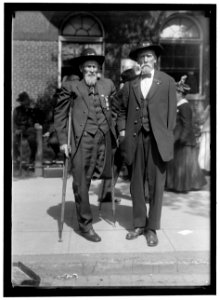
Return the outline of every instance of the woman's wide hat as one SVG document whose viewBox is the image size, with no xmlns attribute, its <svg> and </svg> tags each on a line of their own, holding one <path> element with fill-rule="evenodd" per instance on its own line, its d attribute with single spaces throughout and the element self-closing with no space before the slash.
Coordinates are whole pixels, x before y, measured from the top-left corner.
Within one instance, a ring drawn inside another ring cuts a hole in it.
<svg viewBox="0 0 220 300">
<path fill-rule="evenodd" d="M 153 42 L 149 41 L 145 42 L 140 42 L 135 48 L 130 51 L 129 56 L 131 59 L 137 61 L 138 54 L 143 51 L 146 50 L 150 50 L 154 51 L 157 57 L 158 57 L 162 54 L 163 50 L 163 48 L 162 46 L 158 44 L 154 44 Z"/>
<path fill-rule="evenodd" d="M 177 81 L 176 84 L 176 89 L 179 93 L 180 92 L 184 94 L 188 94 L 189 93 L 191 89 L 190 86 L 185 83 L 186 79 L 187 79 L 187 75 L 183 75 L 178 83 Z"/>
<path fill-rule="evenodd" d="M 83 64 L 84 62 L 89 60 L 93 60 L 97 61 L 100 66 L 102 65 L 105 59 L 105 57 L 101 55 L 97 55 L 96 51 L 94 49 L 90 48 L 87 48 L 83 50 L 80 56 L 73 59 L 73 61 L 72 61 L 75 66 L 79 66 Z"/>
</svg>

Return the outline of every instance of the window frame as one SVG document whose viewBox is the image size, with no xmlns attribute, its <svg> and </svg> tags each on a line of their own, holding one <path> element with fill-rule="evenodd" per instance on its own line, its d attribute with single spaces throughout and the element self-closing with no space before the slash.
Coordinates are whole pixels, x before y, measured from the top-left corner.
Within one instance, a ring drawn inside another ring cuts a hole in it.
<svg viewBox="0 0 220 300">
<path fill-rule="evenodd" d="M 173 20 L 183 19 L 187 19 L 191 21 L 198 29 L 200 37 L 198 38 L 188 38 L 190 39 L 184 38 L 161 38 L 159 34 L 159 40 L 161 45 L 166 44 L 172 45 L 173 44 L 179 44 L 177 45 L 185 44 L 189 44 L 198 45 L 199 47 L 199 72 L 198 93 L 190 93 L 187 95 L 189 99 L 200 99 L 204 97 L 203 92 L 204 94 L 203 83 L 203 62 L 204 48 L 203 41 L 204 41 L 203 37 L 203 33 L 200 25 L 197 20 L 193 18 L 190 16 L 183 14 L 175 14 L 168 18 L 165 22 L 161 27 L 160 32 L 161 32 L 166 28 L 166 24 Z M 161 58 L 160 60 L 160 65 L 161 63 Z M 166 56 L 163 57 L 166 58 Z"/>
</svg>

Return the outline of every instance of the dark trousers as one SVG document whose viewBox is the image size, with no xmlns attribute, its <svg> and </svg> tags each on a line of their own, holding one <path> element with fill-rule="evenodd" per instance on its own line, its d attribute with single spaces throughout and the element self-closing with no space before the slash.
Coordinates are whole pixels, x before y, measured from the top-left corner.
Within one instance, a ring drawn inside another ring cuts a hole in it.
<svg viewBox="0 0 220 300">
<path fill-rule="evenodd" d="M 14 147 L 14 158 L 15 160 L 19 158 L 17 157 L 20 157 L 20 160 L 25 159 L 21 157 L 22 153 L 21 149 L 22 145 L 22 139 L 26 139 L 30 148 L 30 153 L 29 162 L 32 163 L 35 161 L 36 151 L 37 153 L 37 147 L 36 132 L 35 128 L 31 127 L 30 128 L 22 130 L 20 134 L 15 134 L 14 137 L 14 143 L 13 141 Z"/>
<path fill-rule="evenodd" d="M 82 232 L 86 232 L 92 228 L 93 217 L 89 201 L 89 191 L 91 180 L 96 173 L 98 177 L 98 175 L 102 169 L 105 155 L 106 141 L 105 137 L 102 132 L 98 130 L 95 136 L 85 132 L 84 133 L 81 139 L 79 147 L 75 156 L 72 164 L 73 186 L 74 195 L 75 195 L 76 210 L 79 228 Z"/>
<path fill-rule="evenodd" d="M 147 132 L 142 129 L 138 135 L 137 142 L 137 146 L 134 159 L 132 166 L 132 173 L 130 189 L 131 194 L 133 203 L 133 222 L 134 228 L 141 227 L 145 227 L 149 229 L 160 229 L 160 225 L 162 205 L 163 194 L 165 182 L 166 174 L 166 163 L 162 161 L 157 147 L 156 142 L 152 134 Z M 147 211 L 145 199 L 145 179 L 148 183 L 149 193 L 149 212 L 147 215 Z"/>
<path fill-rule="evenodd" d="M 105 179 L 107 180 L 103 180 L 100 186 L 99 191 L 99 201 L 102 201 L 103 199 L 109 201 L 107 200 L 111 201 L 112 187 L 112 179 Z M 123 158 L 120 153 L 120 149 L 118 147 L 114 155 L 114 185 L 116 184 L 121 170 L 123 165 Z"/>
</svg>

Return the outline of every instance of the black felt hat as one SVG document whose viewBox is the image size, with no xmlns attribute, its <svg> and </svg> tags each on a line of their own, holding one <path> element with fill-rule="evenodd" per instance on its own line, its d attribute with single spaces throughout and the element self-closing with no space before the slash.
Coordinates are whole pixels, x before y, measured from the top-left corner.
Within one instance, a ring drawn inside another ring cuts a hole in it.
<svg viewBox="0 0 220 300">
<path fill-rule="evenodd" d="M 19 94 L 17 99 L 15 100 L 20 103 L 29 102 L 30 104 L 31 100 L 29 96 L 26 92 L 23 92 Z"/>
<path fill-rule="evenodd" d="M 102 65 L 105 59 L 105 57 L 101 55 L 97 55 L 96 51 L 93 49 L 91 48 L 87 48 L 83 50 L 80 56 L 75 58 L 72 60 L 73 64 L 79 66 L 84 63 L 84 62 L 89 60 L 93 60 L 97 61 L 99 65 Z"/>
<path fill-rule="evenodd" d="M 144 50 L 150 50 L 154 51 L 157 57 L 158 57 L 162 54 L 163 50 L 163 47 L 161 45 L 152 43 L 151 41 L 146 41 L 148 42 L 140 42 L 135 48 L 130 51 L 129 56 L 131 59 L 137 61 L 137 57 L 140 52 Z"/>
</svg>

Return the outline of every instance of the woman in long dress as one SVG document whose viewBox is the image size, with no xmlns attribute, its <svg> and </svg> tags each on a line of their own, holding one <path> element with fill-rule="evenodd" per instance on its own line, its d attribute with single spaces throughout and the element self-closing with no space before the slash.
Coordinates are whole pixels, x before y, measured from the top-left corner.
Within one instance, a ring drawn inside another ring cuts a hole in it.
<svg viewBox="0 0 220 300">
<path fill-rule="evenodd" d="M 166 188 L 178 192 L 187 192 L 191 190 L 199 190 L 206 184 L 206 180 L 204 175 L 199 165 L 198 160 L 198 152 L 196 148 L 196 140 L 193 129 L 192 110 L 190 105 L 186 98 L 187 93 L 190 91 L 190 88 L 185 82 L 187 76 L 182 76 L 180 81 L 176 84 L 177 104 L 177 115 L 176 126 L 174 132 L 175 139 L 174 150 L 174 159 L 168 164 L 167 169 L 167 173 Z"/>
</svg>

